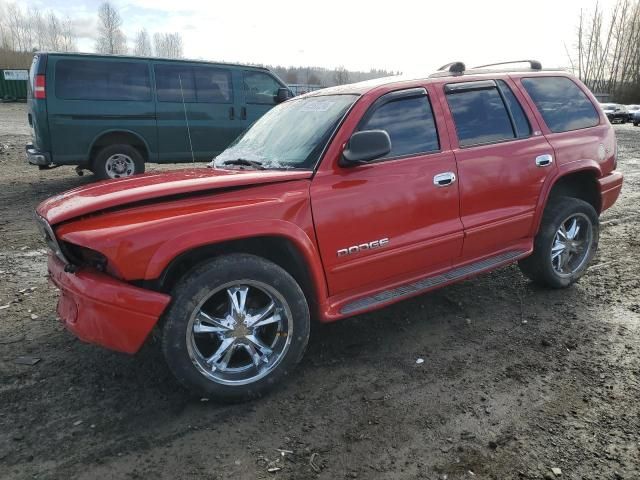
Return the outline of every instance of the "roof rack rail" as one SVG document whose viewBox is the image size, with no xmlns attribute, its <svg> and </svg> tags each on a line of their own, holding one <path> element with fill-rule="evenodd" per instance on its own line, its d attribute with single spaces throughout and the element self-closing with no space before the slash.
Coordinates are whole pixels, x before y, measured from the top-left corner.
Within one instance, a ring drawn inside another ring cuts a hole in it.
<svg viewBox="0 0 640 480">
<path fill-rule="evenodd" d="M 466 69 L 465 63 L 458 61 L 454 62 L 452 62 L 445 65 L 444 65 L 438 69 L 439 72 L 443 71 L 447 71 L 453 73 L 463 73 Z"/>
<path fill-rule="evenodd" d="M 473 69 L 478 69 L 495 66 L 505 65 L 517 63 L 529 63 L 531 69 L 536 70 L 541 70 L 542 68 L 541 62 L 534 60 L 524 59 L 526 60 L 519 60 L 503 62 L 489 64 L 473 67 Z"/>
</svg>

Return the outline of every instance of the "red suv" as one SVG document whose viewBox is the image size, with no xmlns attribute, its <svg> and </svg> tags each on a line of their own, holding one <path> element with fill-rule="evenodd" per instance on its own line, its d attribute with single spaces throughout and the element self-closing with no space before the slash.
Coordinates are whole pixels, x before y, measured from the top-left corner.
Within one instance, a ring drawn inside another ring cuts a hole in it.
<svg viewBox="0 0 640 480">
<path fill-rule="evenodd" d="M 532 60 L 529 68 L 517 70 L 465 69 L 462 63 L 450 64 L 427 78 L 413 80 L 385 79 L 315 91 L 272 108 L 206 168 L 150 174 L 85 186 L 48 199 L 37 208 L 39 226 L 52 250 L 49 260 L 50 277 L 60 290 L 58 313 L 67 328 L 83 340 L 126 353 L 136 353 L 155 326 L 160 332 L 167 363 L 177 378 L 189 388 L 220 399 L 235 400 L 258 396 L 289 373 L 301 358 L 307 345 L 312 317 L 324 323 L 382 307 L 517 261 L 527 277 L 551 288 L 566 288 L 583 275 L 597 248 L 600 214 L 615 202 L 622 188 L 622 175 L 616 171 L 616 141 L 613 129 L 592 94 L 574 77 L 562 71 L 544 70 Z"/>
</svg>

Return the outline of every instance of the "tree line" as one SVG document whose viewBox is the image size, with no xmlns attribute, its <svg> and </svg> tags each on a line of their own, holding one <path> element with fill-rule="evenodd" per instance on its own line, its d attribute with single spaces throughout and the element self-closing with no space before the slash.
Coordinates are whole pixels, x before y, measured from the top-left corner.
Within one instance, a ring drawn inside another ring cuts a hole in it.
<svg viewBox="0 0 640 480">
<path fill-rule="evenodd" d="M 34 7 L 24 8 L 15 3 L 10 3 L 0 0 L 0 68 L 29 68 L 34 51 L 74 52 L 78 50 L 78 35 L 72 19 L 61 16 L 52 10 L 43 11 Z M 130 43 L 123 30 L 124 21 L 116 7 L 108 1 L 101 4 L 97 12 L 96 38 L 94 48 L 96 53 L 111 54 L 130 54 L 138 56 L 153 56 L 167 58 L 183 58 L 183 41 L 180 33 L 155 32 L 151 34 L 145 29 L 138 31 Z M 348 70 L 343 66 L 330 69 L 317 67 L 267 66 L 289 84 L 306 84 L 326 87 L 398 74 L 400 73 L 377 69 L 372 69 L 366 72 Z"/>
<path fill-rule="evenodd" d="M 25 8 L 16 3 L 8 3 L 0 0 L 0 68 L 27 68 L 30 63 L 33 51 L 73 52 L 78 50 L 78 35 L 72 19 L 63 17 L 51 10 L 43 11 L 35 7 Z M 183 58 L 183 45 L 181 33 L 154 32 L 152 36 L 144 29 L 137 33 L 131 47 L 122 29 L 123 21 L 119 12 L 111 3 L 105 2 L 99 6 L 97 14 L 97 36 L 94 47 L 96 53 L 113 54 L 128 54 L 169 58 Z"/>
</svg>

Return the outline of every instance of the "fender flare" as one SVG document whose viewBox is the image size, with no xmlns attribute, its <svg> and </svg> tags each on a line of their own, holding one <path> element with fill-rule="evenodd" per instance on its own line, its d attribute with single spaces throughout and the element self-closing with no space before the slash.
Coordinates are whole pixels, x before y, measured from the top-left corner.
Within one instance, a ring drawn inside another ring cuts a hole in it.
<svg viewBox="0 0 640 480">
<path fill-rule="evenodd" d="M 152 280 L 160 277 L 172 260 L 185 253 L 198 248 L 225 242 L 268 236 L 273 237 L 281 237 L 291 242 L 302 256 L 308 269 L 317 301 L 322 302 L 327 298 L 328 293 L 324 271 L 320 259 L 320 254 L 316 246 L 315 239 L 310 237 L 305 231 L 295 224 L 282 220 L 266 220 L 234 223 L 212 227 L 208 226 L 202 226 L 176 237 L 171 238 L 162 243 L 149 260 L 145 274 L 145 279 Z"/>
<path fill-rule="evenodd" d="M 533 225 L 532 237 L 535 237 L 540 227 L 543 214 L 549 198 L 550 193 L 557 182 L 569 175 L 581 172 L 588 172 L 593 173 L 596 179 L 602 176 L 601 166 L 595 161 L 591 159 L 585 159 L 572 162 L 566 164 L 560 165 L 553 175 L 549 176 L 543 187 L 542 191 L 539 198 Z"/>
</svg>

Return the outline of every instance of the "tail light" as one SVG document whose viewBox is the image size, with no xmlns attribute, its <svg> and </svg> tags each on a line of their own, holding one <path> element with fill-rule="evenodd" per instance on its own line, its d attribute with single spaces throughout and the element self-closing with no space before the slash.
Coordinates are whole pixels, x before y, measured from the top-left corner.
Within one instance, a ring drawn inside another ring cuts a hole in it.
<svg viewBox="0 0 640 480">
<path fill-rule="evenodd" d="M 34 99 L 46 99 L 46 86 L 45 75 L 40 74 L 35 76 L 34 95 Z"/>
</svg>

